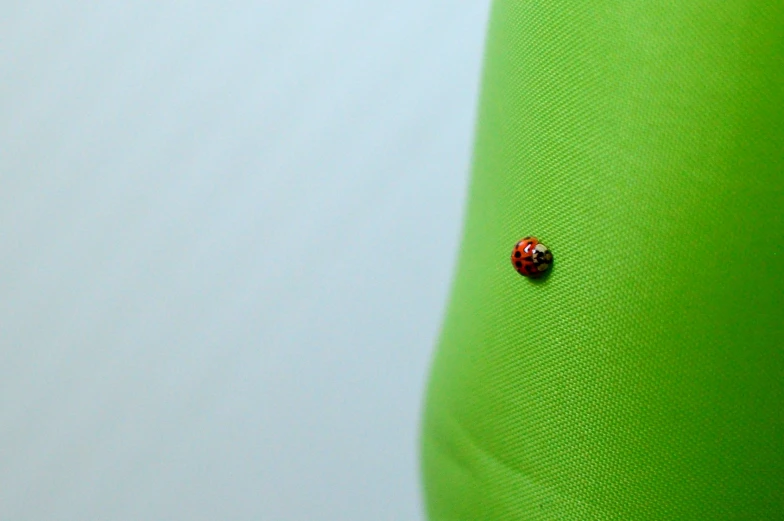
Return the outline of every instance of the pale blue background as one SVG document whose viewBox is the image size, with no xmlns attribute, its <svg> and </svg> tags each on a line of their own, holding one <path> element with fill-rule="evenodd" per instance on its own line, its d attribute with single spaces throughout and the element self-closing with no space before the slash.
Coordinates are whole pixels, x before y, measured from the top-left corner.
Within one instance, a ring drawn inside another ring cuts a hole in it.
<svg viewBox="0 0 784 521">
<path fill-rule="evenodd" d="M 0 520 L 410 520 L 422 517 L 418 462 L 418 424 L 427 370 L 447 297 L 462 223 L 488 3 L 432 1 L 89 2 L 27 0 L 2 3 L 0 22 Z"/>
</svg>

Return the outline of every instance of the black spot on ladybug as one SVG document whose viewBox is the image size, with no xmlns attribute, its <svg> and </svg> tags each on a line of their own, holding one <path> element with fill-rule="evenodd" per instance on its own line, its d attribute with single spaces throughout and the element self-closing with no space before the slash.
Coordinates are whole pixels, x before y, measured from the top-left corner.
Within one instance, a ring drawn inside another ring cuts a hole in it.
<svg viewBox="0 0 784 521">
<path fill-rule="evenodd" d="M 533 260 L 533 259 L 532 255 L 530 255 L 526 257 L 525 256 L 524 260 L 529 261 L 529 262 Z"/>
<path fill-rule="evenodd" d="M 521 257 L 521 253 L 518 251 L 517 250 L 514 254 L 515 257 L 517 258 Z"/>
<path fill-rule="evenodd" d="M 517 268 L 521 268 L 522 267 L 522 263 L 520 261 L 518 261 L 514 263 Z"/>
</svg>

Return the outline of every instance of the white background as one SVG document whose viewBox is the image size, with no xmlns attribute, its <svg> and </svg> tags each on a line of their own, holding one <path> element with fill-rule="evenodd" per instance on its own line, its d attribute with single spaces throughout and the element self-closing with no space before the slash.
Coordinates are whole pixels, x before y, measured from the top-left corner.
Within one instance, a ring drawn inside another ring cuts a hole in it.
<svg viewBox="0 0 784 521">
<path fill-rule="evenodd" d="M 422 517 L 418 461 L 418 429 L 427 370 L 442 317 L 456 257 L 467 184 L 488 2 L 369 1 L 90 2 L 23 0 L 2 3 L 0 22 L 0 520 L 410 520 Z"/>
</svg>

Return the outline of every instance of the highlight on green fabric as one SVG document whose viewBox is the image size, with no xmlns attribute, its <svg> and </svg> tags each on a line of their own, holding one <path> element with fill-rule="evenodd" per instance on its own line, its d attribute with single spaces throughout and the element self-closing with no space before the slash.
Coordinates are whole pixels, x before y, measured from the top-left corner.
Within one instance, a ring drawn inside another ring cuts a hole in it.
<svg viewBox="0 0 784 521">
<path fill-rule="evenodd" d="M 469 201 L 457 272 L 430 379 L 422 432 L 422 467 L 427 510 L 430 520 L 643 520 L 784 519 L 784 75 L 784 3 L 764 0 L 538 1 L 497 0 L 491 13 Z M 551 248 L 555 260 L 548 276 L 536 282 L 517 275 L 508 259 L 515 242 L 531 234 Z"/>
</svg>

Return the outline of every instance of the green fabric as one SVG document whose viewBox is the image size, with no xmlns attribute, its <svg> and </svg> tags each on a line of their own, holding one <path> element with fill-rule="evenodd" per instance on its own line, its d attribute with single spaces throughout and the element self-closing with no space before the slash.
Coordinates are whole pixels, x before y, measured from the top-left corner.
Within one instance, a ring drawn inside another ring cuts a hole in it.
<svg viewBox="0 0 784 521">
<path fill-rule="evenodd" d="M 427 510 L 431 520 L 641 520 L 784 519 L 784 6 L 779 0 L 564 1 L 498 0 L 491 14 L 470 197 L 456 278 L 431 376 L 424 417 L 422 455 Z M 526 280 L 513 270 L 508 257 L 517 239 L 534 234 L 554 252 L 555 266 L 543 281 Z"/>
</svg>

